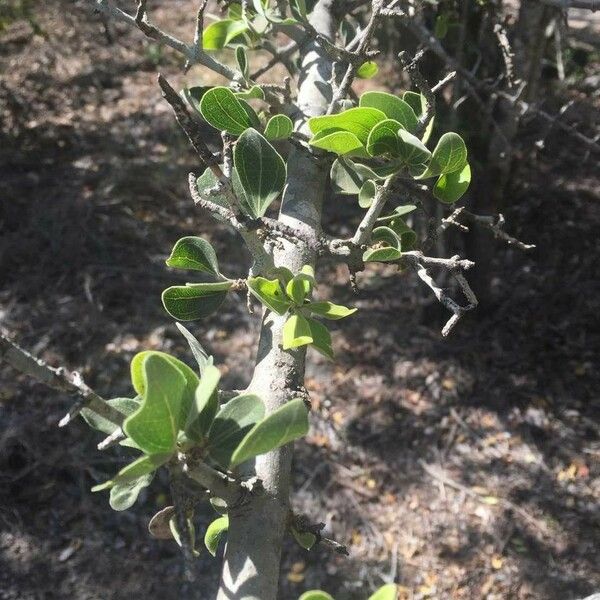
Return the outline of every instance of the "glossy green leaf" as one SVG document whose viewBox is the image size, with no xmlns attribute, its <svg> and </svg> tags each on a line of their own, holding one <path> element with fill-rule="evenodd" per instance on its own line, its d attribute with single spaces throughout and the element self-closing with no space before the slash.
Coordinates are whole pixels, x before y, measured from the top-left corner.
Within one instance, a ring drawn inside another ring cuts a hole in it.
<svg viewBox="0 0 600 600">
<path fill-rule="evenodd" d="M 246 49 L 243 46 L 239 45 L 235 48 L 236 61 L 239 69 L 245 79 L 247 79 L 249 75 L 249 64 L 248 57 Z"/>
<path fill-rule="evenodd" d="M 398 121 L 391 119 L 387 119 L 377 124 L 371 131 L 368 138 L 366 147 L 367 151 L 371 156 L 387 155 L 395 157 L 400 155 L 402 143 L 399 138 L 398 132 L 402 127 Z"/>
<path fill-rule="evenodd" d="M 178 329 L 186 339 L 191 350 L 198 365 L 198 366 L 201 377 L 208 366 L 213 366 L 213 357 L 209 356 L 197 339 L 189 330 L 180 323 L 174 323 Z"/>
<path fill-rule="evenodd" d="M 218 262 L 215 251 L 210 243 L 202 238 L 194 236 L 188 236 L 178 240 L 173 248 L 171 253 L 166 262 L 169 267 L 207 272 L 217 275 L 219 274 Z"/>
<path fill-rule="evenodd" d="M 471 170 L 468 163 L 461 169 L 463 170 L 441 175 L 437 181 L 433 189 L 433 193 L 436 198 L 443 203 L 452 204 L 461 198 L 469 187 L 471 180 Z"/>
<path fill-rule="evenodd" d="M 453 132 L 448 132 L 441 137 L 432 154 L 431 159 L 426 169 L 418 178 L 422 179 L 455 172 L 463 169 L 467 163 L 467 149 L 464 141 L 461 136 Z"/>
<path fill-rule="evenodd" d="M 299 545 L 305 549 L 310 550 L 316 544 L 317 538 L 315 534 L 305 531 L 299 531 L 294 527 L 290 527 L 290 530 L 293 536 Z"/>
<path fill-rule="evenodd" d="M 264 417 L 265 410 L 263 402 L 258 396 L 251 394 L 244 394 L 232 399 L 221 407 L 212 424 L 208 436 L 208 449 L 211 457 L 224 467 L 228 467 L 232 455 L 240 443 L 255 424 Z"/>
<path fill-rule="evenodd" d="M 226 19 L 220 21 L 216 21 L 207 26 L 203 31 L 202 40 L 204 50 L 218 50 L 223 48 L 236 37 L 244 33 L 248 30 L 248 26 L 243 21 Z"/>
<path fill-rule="evenodd" d="M 225 300 L 227 293 L 233 284 L 232 280 L 222 282 L 190 284 L 183 286 L 172 286 L 163 291 L 162 300 L 165 309 L 173 318 L 183 321 L 189 321 L 203 318 L 217 311 Z"/>
<path fill-rule="evenodd" d="M 215 87 L 204 94 L 200 102 L 200 111 L 205 120 L 216 129 L 224 130 L 234 135 L 239 135 L 252 126 L 253 122 L 246 109 L 229 88 L 223 87 Z"/>
<path fill-rule="evenodd" d="M 308 415 L 308 410 L 305 403 L 302 399 L 296 399 L 287 403 L 268 415 L 254 426 L 235 450 L 231 459 L 231 465 L 236 466 L 258 455 L 263 454 L 280 447 L 306 434 L 309 428 Z"/>
<path fill-rule="evenodd" d="M 363 93 L 359 101 L 361 107 L 369 107 L 377 109 L 383 112 L 387 118 L 399 122 L 402 127 L 410 132 L 414 132 L 418 124 L 418 119 L 412 107 L 405 101 L 389 93 L 373 91 Z"/>
<path fill-rule="evenodd" d="M 338 320 L 349 316 L 355 313 L 358 309 L 354 308 L 350 308 L 332 303 L 327 301 L 306 304 L 306 308 L 312 312 L 322 317 L 332 320 Z"/>
<path fill-rule="evenodd" d="M 314 319 L 306 317 L 309 324 L 313 341 L 311 345 L 314 348 L 329 359 L 333 360 L 334 356 L 331 340 L 331 335 L 326 326 Z"/>
<path fill-rule="evenodd" d="M 380 588 L 373 594 L 369 598 L 368 600 L 397 600 L 398 594 L 398 589 L 396 584 L 387 584 Z"/>
<path fill-rule="evenodd" d="M 167 454 L 143 455 L 122 469 L 110 480 L 101 484 L 97 485 L 92 488 L 92 492 L 96 492 L 111 488 L 118 484 L 121 485 L 129 483 L 153 472 L 168 461 L 171 457 L 171 453 L 165 453 Z"/>
<path fill-rule="evenodd" d="M 323 591 L 319 590 L 311 590 L 304 593 L 300 596 L 299 600 L 334 600 L 334 598 L 329 594 Z"/>
<path fill-rule="evenodd" d="M 290 316 L 285 323 L 283 329 L 283 348 L 286 350 L 298 347 L 312 343 L 313 339 L 311 335 L 311 330 L 308 321 L 303 315 L 294 313 Z"/>
<path fill-rule="evenodd" d="M 271 203 L 282 193 L 286 180 L 286 165 L 282 158 L 269 142 L 257 131 L 251 128 L 246 130 L 240 137 L 235 146 L 233 155 L 235 168 L 245 195 L 246 206 L 251 216 L 262 217 Z"/>
<path fill-rule="evenodd" d="M 287 283 L 286 288 L 286 294 L 296 305 L 302 305 L 308 293 L 310 293 L 311 286 L 309 281 L 305 278 L 298 276 L 296 276 Z"/>
<path fill-rule="evenodd" d="M 378 73 L 379 69 L 377 64 L 373 61 L 366 61 L 360 65 L 356 72 L 356 76 L 361 79 L 369 79 L 373 77 Z"/>
<path fill-rule="evenodd" d="M 186 379 L 179 369 L 171 362 L 158 354 L 153 353 L 144 358 L 142 365 L 142 370 L 144 385 L 144 391 L 140 408 L 124 420 L 123 431 L 137 443 L 144 452 L 150 455 L 157 454 L 168 454 L 174 452 L 178 432 L 180 428 L 180 412 L 184 391 L 186 387 Z"/>
<path fill-rule="evenodd" d="M 358 194 L 364 182 L 368 179 L 380 179 L 373 170 L 365 165 L 354 162 L 346 157 L 340 157 L 334 161 L 330 173 L 330 178 L 334 192 L 341 194 Z"/>
<path fill-rule="evenodd" d="M 262 277 L 254 277 L 247 280 L 248 289 L 260 302 L 271 310 L 280 315 L 285 314 L 291 305 L 291 301 L 287 297 L 282 288 L 279 280 L 269 280 Z"/>
<path fill-rule="evenodd" d="M 362 186 L 359 192 L 359 197 L 358 199 L 360 208 L 369 208 L 371 205 L 375 197 L 377 192 L 377 188 L 375 183 L 371 180 L 366 180 Z"/>
<path fill-rule="evenodd" d="M 272 116 L 267 123 L 264 133 L 267 140 L 275 140 L 286 139 L 290 137 L 293 131 L 293 122 L 288 116 L 281 114 Z"/>
<path fill-rule="evenodd" d="M 218 385 L 220 378 L 220 372 L 215 366 L 208 366 L 205 370 L 200 382 L 195 391 L 194 401 L 188 414 L 185 429 L 186 435 L 192 440 L 198 442 L 202 441 L 206 436 L 211 426 L 219 407 L 218 392 Z"/>
<path fill-rule="evenodd" d="M 350 132 L 337 129 L 329 129 L 318 132 L 308 143 L 313 146 L 339 155 L 356 154 L 366 153 L 363 143 L 359 140 L 357 136 Z"/>
<path fill-rule="evenodd" d="M 421 170 L 427 162 L 430 160 L 431 154 L 424 144 L 415 136 L 404 130 L 399 130 L 398 135 L 401 142 L 399 156 L 403 163 L 412 170 Z"/>
<path fill-rule="evenodd" d="M 214 558 L 216 555 L 219 543 L 223 536 L 227 532 L 229 525 L 229 520 L 227 514 L 212 521 L 207 528 L 204 538 L 204 543 L 207 549 Z"/>
<path fill-rule="evenodd" d="M 346 131 L 353 134 L 363 145 L 367 143 L 368 136 L 373 127 L 381 121 L 385 120 L 386 116 L 382 111 L 374 108 L 366 107 L 359 107 L 350 109 L 338 114 L 313 117 L 308 120 L 308 125 L 312 133 L 315 134 L 329 129 Z"/>
<path fill-rule="evenodd" d="M 150 473 L 131 481 L 116 484 L 110 489 L 109 503 L 112 509 L 116 511 L 123 511 L 129 509 L 137 500 L 141 491 L 151 483 L 155 473 Z"/>
</svg>

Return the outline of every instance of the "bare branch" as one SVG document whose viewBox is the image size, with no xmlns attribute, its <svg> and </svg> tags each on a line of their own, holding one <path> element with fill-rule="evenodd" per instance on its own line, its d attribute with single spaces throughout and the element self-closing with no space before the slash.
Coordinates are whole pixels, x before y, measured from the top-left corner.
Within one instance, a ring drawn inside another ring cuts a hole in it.
<svg viewBox="0 0 600 600">
<path fill-rule="evenodd" d="M 378 187 L 376 194 L 371 205 L 365 214 L 354 235 L 351 241 L 356 246 L 362 246 L 368 241 L 376 221 L 384 207 L 390 195 L 392 186 L 395 178 L 392 176 L 387 179 L 383 185 Z"/>
</svg>

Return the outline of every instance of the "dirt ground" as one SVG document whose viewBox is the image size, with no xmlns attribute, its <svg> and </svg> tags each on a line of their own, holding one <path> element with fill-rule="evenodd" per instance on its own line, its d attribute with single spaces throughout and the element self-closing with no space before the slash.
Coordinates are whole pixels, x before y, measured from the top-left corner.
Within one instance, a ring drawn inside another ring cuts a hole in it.
<svg viewBox="0 0 600 600">
<path fill-rule="evenodd" d="M 381 269 L 361 275 L 359 295 L 352 295 L 342 270 L 323 265 L 319 293 L 360 308 L 356 316 L 334 326 L 335 364 L 310 354 L 307 385 L 314 405 L 310 435 L 296 445 L 294 505 L 349 548 L 350 557 L 333 556 L 323 548 L 308 553 L 289 541 L 284 554 L 281 599 L 294 600 L 306 589 L 324 588 L 341 600 L 360 600 L 382 582 L 398 581 L 405 599 L 570 600 L 600 591 L 600 362 L 600 175 L 597 160 L 562 132 L 531 122 L 524 128 L 504 212 L 512 232 L 538 247 L 526 255 L 495 241 L 490 300 L 462 321 L 449 340 L 439 335 L 443 317 L 410 274 Z M 79 2 L 48 0 L 34 12 L 44 36 L 34 36 L 27 22 L 14 23 L 0 36 L 0 329 L 49 362 L 80 370 L 88 382 L 106 397 L 128 394 L 128 361 L 140 349 L 159 348 L 191 360 L 183 339 L 159 304 L 161 289 L 184 279 L 164 266 L 164 259 L 179 236 L 200 233 L 216 246 L 225 273 L 245 275 L 233 235 L 193 209 L 186 193 L 187 172 L 197 167 L 154 83 L 157 68 L 182 84 L 181 66 L 174 56 L 120 26 L 107 28 Z M 56 426 L 71 400 L 3 368 L 0 372 L 0 600 L 179 598 L 182 561 L 174 542 L 152 540 L 146 532 L 150 516 L 169 502 L 166 480 L 156 481 L 132 510 L 115 514 L 104 495 L 88 491 L 127 459 L 120 451 L 97 452 L 98 438 L 80 422 L 62 431 Z M 220 365 L 226 386 L 241 388 L 249 381 L 259 318 L 248 314 L 244 302 L 228 301 L 222 313 L 192 327 Z M 598 125 L 597 64 L 590 64 L 565 94 L 576 103 L 569 116 L 590 128 Z M 174 12 L 166 0 L 154 3 L 156 20 L 188 36 L 188 0 L 180 0 Z M 218 581 L 219 562 L 204 552 L 199 559 L 198 598 L 211 598 Z M 327 228 L 341 233 L 360 217 L 356 206 L 326 206 Z M 199 531 L 212 517 L 208 508 L 198 518 Z M 204 81 L 200 70 L 191 70 L 185 81 Z"/>
</svg>

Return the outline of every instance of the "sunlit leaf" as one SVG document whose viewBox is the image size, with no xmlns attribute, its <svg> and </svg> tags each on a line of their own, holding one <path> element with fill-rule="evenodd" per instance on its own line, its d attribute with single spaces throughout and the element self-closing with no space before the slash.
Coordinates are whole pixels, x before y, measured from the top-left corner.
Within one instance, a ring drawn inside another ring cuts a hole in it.
<svg viewBox="0 0 600 600">
<path fill-rule="evenodd" d="M 308 321 L 303 315 L 294 313 L 290 316 L 285 323 L 283 329 L 283 347 L 285 350 L 298 347 L 312 343 L 313 339 L 311 335 L 311 330 Z"/>
<path fill-rule="evenodd" d="M 176 268 L 201 271 L 211 273 L 215 275 L 219 275 L 219 269 L 216 254 L 211 244 L 202 238 L 194 236 L 188 236 L 178 240 L 173 248 L 169 257 L 166 262 L 168 266 Z"/>
<path fill-rule="evenodd" d="M 418 123 L 418 119 L 412 107 L 402 99 L 388 93 L 376 91 L 370 91 L 362 94 L 359 101 L 361 107 L 369 107 L 377 109 L 383 112 L 388 119 L 392 119 L 400 123 L 403 128 L 412 133 L 416 130 Z"/>
<path fill-rule="evenodd" d="M 312 133 L 315 134 L 329 129 L 346 131 L 355 135 L 362 144 L 366 144 L 370 132 L 375 125 L 381 121 L 385 120 L 386 116 L 382 111 L 374 108 L 366 107 L 359 107 L 350 109 L 338 114 L 312 117 L 308 121 L 308 125 Z"/>
<path fill-rule="evenodd" d="M 204 50 L 218 50 L 223 48 L 236 37 L 244 33 L 248 30 L 248 26 L 243 21 L 227 19 L 213 22 L 204 29 L 202 37 L 203 47 Z"/>
<path fill-rule="evenodd" d="M 202 115 L 207 122 L 215 128 L 220 130 L 224 130 L 234 135 L 240 135 L 247 129 L 253 126 L 253 122 L 246 109 L 229 88 L 223 87 L 214 87 L 203 95 L 199 105 Z"/>
<path fill-rule="evenodd" d="M 356 74 L 357 77 L 363 79 L 369 79 L 373 77 L 378 73 L 379 69 L 377 64 L 373 61 L 366 61 L 357 69 Z"/>
<path fill-rule="evenodd" d="M 367 151 L 371 156 L 388 155 L 395 157 L 400 155 L 402 143 L 398 136 L 398 132 L 402 127 L 398 121 L 391 119 L 387 119 L 377 124 L 371 131 L 368 138 L 366 147 Z"/>
<path fill-rule="evenodd" d="M 290 137 L 293 131 L 293 122 L 287 115 L 279 114 L 270 118 L 265 128 L 264 134 L 267 140 L 275 140 L 286 139 Z"/>
<path fill-rule="evenodd" d="M 467 163 L 461 170 L 441 175 L 437 181 L 433 189 L 434 196 L 440 201 L 448 204 L 452 204 L 461 198 L 469 187 L 471 180 L 471 172 L 470 165 Z"/>
<path fill-rule="evenodd" d="M 247 280 L 248 290 L 263 304 L 276 313 L 282 315 L 286 313 L 292 303 L 285 293 L 281 286 L 280 280 L 269 280 L 262 277 L 252 277 Z"/>
<path fill-rule="evenodd" d="M 203 318 L 213 313 L 219 309 L 226 297 L 229 290 L 233 284 L 232 280 L 222 282 L 190 284 L 183 286 L 172 286 L 163 291 L 162 302 L 167 312 L 176 319 L 183 321 L 189 321 Z"/>
<path fill-rule="evenodd" d="M 349 316 L 355 313 L 358 309 L 354 308 L 350 308 L 332 303 L 327 301 L 306 304 L 306 308 L 312 312 L 322 317 L 332 320 L 338 320 Z"/>
<path fill-rule="evenodd" d="M 215 366 L 208 366 L 205 370 L 200 382 L 195 391 L 194 401 L 191 406 L 185 427 L 185 431 L 187 435 L 191 440 L 199 442 L 203 440 L 207 434 L 211 426 L 217 412 L 219 406 L 218 397 L 218 385 L 220 378 L 220 372 Z"/>
<path fill-rule="evenodd" d="M 227 532 L 229 525 L 229 519 L 227 515 L 224 515 L 212 521 L 207 528 L 204 538 L 204 543 L 207 549 L 214 558 L 216 555 L 219 543 L 223 536 Z"/>
<path fill-rule="evenodd" d="M 199 371 L 202 376 L 207 367 L 213 365 L 213 357 L 209 356 L 195 336 L 185 327 L 180 323 L 174 323 L 178 329 L 186 339 L 191 350 L 198 365 Z"/>
<path fill-rule="evenodd" d="M 453 132 L 448 132 L 441 137 L 433 152 L 429 163 L 426 169 L 418 178 L 422 179 L 455 172 L 463 169 L 467 163 L 467 149 L 464 141 L 461 136 Z"/>
</svg>

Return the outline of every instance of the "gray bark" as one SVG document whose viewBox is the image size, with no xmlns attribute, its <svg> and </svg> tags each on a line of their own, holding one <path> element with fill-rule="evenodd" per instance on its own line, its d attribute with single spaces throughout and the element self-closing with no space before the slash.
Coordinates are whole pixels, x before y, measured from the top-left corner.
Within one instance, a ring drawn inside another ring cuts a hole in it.
<svg viewBox="0 0 600 600">
<path fill-rule="evenodd" d="M 282 544 L 288 523 L 292 445 L 287 446 L 256 458 L 255 473 L 262 481 L 266 492 L 230 513 L 230 524 L 218 600 L 275 600 L 277 594 Z M 286 318 L 269 312 L 263 318 L 255 370 L 249 389 L 262 397 L 268 413 L 297 396 L 303 385 L 305 348 L 292 352 L 282 350 L 282 329 Z M 294 148 L 288 159 L 288 179 L 279 219 L 286 224 L 316 233 L 320 232 L 321 210 L 329 166 L 328 159 L 317 160 L 305 151 Z M 327 111 L 331 96 L 329 83 L 332 65 L 330 60 L 315 43 L 307 46 L 302 57 L 302 76 L 299 89 L 299 105 L 308 117 L 323 114 Z M 297 273 L 304 264 L 315 265 L 315 249 L 299 241 L 285 242 L 273 251 L 276 266 L 284 266 Z M 331 0 L 320 0 L 312 14 L 311 23 L 322 34 L 333 39 L 335 28 Z"/>
</svg>

